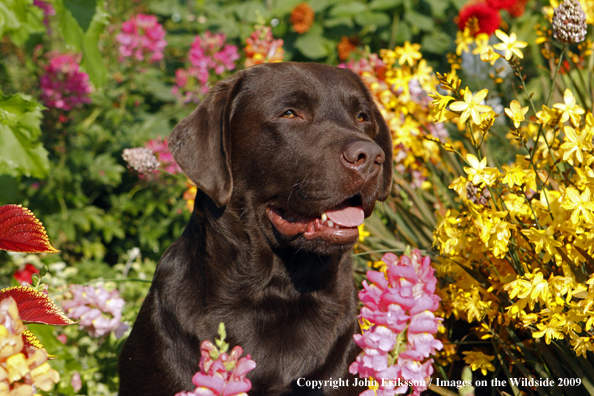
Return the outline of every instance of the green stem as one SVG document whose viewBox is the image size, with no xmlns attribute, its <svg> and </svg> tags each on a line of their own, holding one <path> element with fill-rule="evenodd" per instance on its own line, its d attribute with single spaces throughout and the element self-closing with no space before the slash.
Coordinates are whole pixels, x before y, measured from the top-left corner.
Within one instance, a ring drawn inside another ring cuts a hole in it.
<svg viewBox="0 0 594 396">
<path fill-rule="evenodd" d="M 559 57 L 559 61 L 558 63 L 552 79 L 551 89 L 550 89 L 545 105 L 548 107 L 551 98 L 554 90 L 555 82 L 556 78 L 561 66 L 564 53 L 567 47 L 567 44 L 564 44 Z"/>
</svg>

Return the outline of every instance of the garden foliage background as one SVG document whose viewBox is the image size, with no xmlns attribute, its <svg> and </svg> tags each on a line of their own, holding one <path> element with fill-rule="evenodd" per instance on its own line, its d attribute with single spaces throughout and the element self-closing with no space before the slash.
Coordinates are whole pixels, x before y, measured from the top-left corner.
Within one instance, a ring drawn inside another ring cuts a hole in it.
<svg viewBox="0 0 594 396">
<path fill-rule="evenodd" d="M 431 257 L 437 278 L 435 293 L 442 300 L 435 314 L 443 318 L 436 335 L 444 348 L 431 347 L 435 376 L 446 379 L 564 378 L 583 380 L 556 388 L 511 384 L 499 389 L 511 394 L 567 395 L 594 394 L 593 338 L 594 206 L 592 200 L 594 149 L 592 24 L 594 4 L 591 0 L 566 0 L 565 22 L 554 24 L 553 11 L 560 3 L 534 0 L 354 0 L 179 1 L 175 0 L 3 0 L 0 7 L 0 204 L 26 205 L 42 221 L 58 254 L 31 255 L 0 252 L 0 287 L 15 286 L 24 280 L 56 301 L 79 325 L 59 327 L 27 325 L 55 359 L 50 364 L 62 377 L 52 393 L 108 395 L 117 393 L 117 355 L 148 289 L 155 265 L 164 250 L 180 235 L 189 217 L 195 188 L 184 178 L 167 149 L 166 138 L 177 122 L 190 113 L 212 85 L 234 71 L 257 63 L 280 61 L 313 61 L 353 68 L 370 87 L 393 133 L 395 148 L 395 181 L 392 195 L 360 229 L 360 239 L 354 252 L 356 281 L 362 282 L 369 267 L 385 271 L 384 252 L 409 253 L 408 245 Z M 389 365 L 398 365 L 404 351 L 415 343 L 394 333 L 392 349 L 381 352 Z M 497 388 L 452 387 L 448 391 L 463 394 L 498 394 Z M 363 331 L 378 328 L 373 315 L 362 315 Z M 430 374 L 426 359 L 424 367 L 420 379 Z M 447 395 L 447 386 L 433 390 Z"/>
</svg>

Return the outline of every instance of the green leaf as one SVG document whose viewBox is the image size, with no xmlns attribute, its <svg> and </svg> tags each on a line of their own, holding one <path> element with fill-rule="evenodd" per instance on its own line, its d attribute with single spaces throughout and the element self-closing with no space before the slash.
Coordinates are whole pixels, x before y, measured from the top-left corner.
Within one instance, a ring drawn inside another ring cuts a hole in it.
<svg viewBox="0 0 594 396">
<path fill-rule="evenodd" d="M 437 0 L 426 0 L 430 5 L 432 11 L 432 15 L 435 17 L 443 17 L 445 14 L 446 9 L 448 8 L 451 3 L 449 1 Z"/>
<path fill-rule="evenodd" d="M 16 125 L 24 114 L 37 110 L 45 109 L 37 101 L 29 100 L 18 94 L 16 94 L 6 97 L 0 95 L 0 123 L 7 125 Z"/>
<path fill-rule="evenodd" d="M 295 41 L 294 46 L 305 56 L 310 59 L 319 59 L 328 55 L 328 50 L 325 44 L 328 40 L 323 37 L 323 28 L 318 24 L 314 24 L 311 28 L 309 32 L 298 37 Z"/>
<path fill-rule="evenodd" d="M 101 88 L 107 83 L 108 75 L 107 69 L 103 61 L 103 57 L 99 49 L 99 38 L 109 23 L 109 15 L 103 10 L 103 4 L 98 4 L 96 10 L 88 29 L 84 34 L 82 51 L 83 56 L 81 65 L 88 74 L 91 81 L 97 88 Z"/>
<path fill-rule="evenodd" d="M 40 110 L 44 108 L 37 102 L 21 94 L 6 96 L 0 94 L 0 172 L 14 175 L 23 175 L 44 178 L 48 176 L 49 166 L 47 152 L 37 140 L 41 132 L 40 123 L 42 116 Z"/>
<path fill-rule="evenodd" d="M 66 43 L 74 47 L 78 51 L 82 51 L 84 32 L 70 11 L 65 6 L 62 0 L 55 0 L 54 6 L 58 20 L 58 25 Z"/>
<path fill-rule="evenodd" d="M 349 16 L 355 16 L 361 13 L 368 11 L 368 5 L 360 2 L 352 2 L 350 3 L 341 3 L 331 9 L 330 15 L 334 17 Z"/>
<path fill-rule="evenodd" d="M 17 30 L 21 25 L 21 24 L 13 7 L 9 7 L 9 3 L 0 2 L 0 37 L 2 37 L 5 33 Z"/>
<path fill-rule="evenodd" d="M 379 10 L 383 11 L 396 8 L 398 6 L 402 4 L 402 0 L 373 0 L 369 5 L 370 9 L 373 10 Z M 438 0 L 436 1 L 440 1 L 442 0 Z"/>
<path fill-rule="evenodd" d="M 325 19 L 323 22 L 325 27 L 328 28 L 333 28 L 340 25 L 344 25 L 350 28 L 354 28 L 353 18 L 351 17 L 339 17 L 335 18 Z"/>
<path fill-rule="evenodd" d="M 162 1 L 149 2 L 147 5 L 150 12 L 156 14 L 163 16 L 169 17 L 176 13 L 183 15 L 182 10 L 178 1 L 174 0 L 160 0 Z"/>
<path fill-rule="evenodd" d="M 452 41 L 450 36 L 446 33 L 439 31 L 433 31 L 431 34 L 423 36 L 423 38 L 421 42 L 421 46 L 424 51 L 436 54 L 445 54 L 449 50 Z"/>
<path fill-rule="evenodd" d="M 379 27 L 388 25 L 391 21 L 390 17 L 386 14 L 382 12 L 364 12 L 366 13 L 359 14 L 355 16 L 355 20 L 358 25 L 363 26 L 374 26 Z"/>
<path fill-rule="evenodd" d="M 267 18 L 269 13 L 265 7 L 264 7 L 262 2 L 249 1 L 237 5 L 234 8 L 235 13 L 240 21 L 243 21 L 252 24 L 257 22 L 259 18 Z"/>
<path fill-rule="evenodd" d="M 64 6 L 70 11 L 72 15 L 76 20 L 81 28 L 85 31 L 88 29 L 94 16 L 97 4 L 97 0 L 64 0 Z"/>
<path fill-rule="evenodd" d="M 404 19 L 408 21 L 411 25 L 416 27 L 421 30 L 431 32 L 434 28 L 434 22 L 433 18 L 432 18 L 411 10 L 407 12 L 406 11 Z"/>
</svg>

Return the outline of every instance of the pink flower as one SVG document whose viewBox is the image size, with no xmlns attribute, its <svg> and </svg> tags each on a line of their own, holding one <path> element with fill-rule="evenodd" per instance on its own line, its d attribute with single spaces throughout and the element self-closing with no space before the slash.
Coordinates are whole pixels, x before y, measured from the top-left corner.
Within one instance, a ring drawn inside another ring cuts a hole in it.
<svg viewBox="0 0 594 396">
<path fill-rule="evenodd" d="M 208 92 L 209 88 L 208 83 L 211 70 L 218 75 L 235 69 L 235 62 L 239 57 L 236 46 L 225 44 L 226 36 L 221 33 L 213 33 L 207 31 L 201 36 L 196 36 L 188 54 L 188 59 L 191 65 L 187 70 L 179 68 L 176 72 L 176 86 L 173 87 L 173 93 L 183 98 L 185 102 L 198 102 L 202 96 Z"/>
<path fill-rule="evenodd" d="M 201 345 L 201 359 L 199 364 L 200 370 L 193 376 L 192 381 L 196 388 L 194 391 L 186 392 L 179 392 L 174 396 L 247 396 L 247 391 L 251 390 L 251 383 L 249 379 L 245 378 L 245 375 L 256 367 L 256 363 L 251 359 L 249 354 L 242 358 L 243 350 L 240 346 L 235 346 L 229 354 L 220 351 L 228 349 L 228 345 L 225 341 L 225 331 L 223 323 L 219 326 L 220 344 L 221 350 L 212 343 L 207 340 L 203 341 Z"/>
<path fill-rule="evenodd" d="M 49 27 L 49 17 L 54 15 L 57 13 L 56 12 L 52 4 L 42 0 L 33 0 L 33 4 L 43 10 L 44 14 L 44 18 L 43 22 L 46 27 Z M 49 33 L 49 28 L 48 31 Z"/>
<path fill-rule="evenodd" d="M 159 136 L 155 139 L 150 140 L 145 144 L 145 148 L 149 149 L 153 152 L 160 164 L 160 167 L 166 171 L 173 174 L 181 172 L 181 168 L 179 167 L 170 151 L 169 151 L 167 139 L 161 139 Z"/>
<path fill-rule="evenodd" d="M 41 98 L 47 107 L 66 110 L 70 110 L 80 104 L 92 102 L 88 96 L 91 91 L 89 84 L 89 78 L 87 74 L 79 70 L 78 57 L 71 55 L 63 55 L 52 53 L 50 56 L 49 64 L 44 68 L 44 73 L 40 78 Z"/>
<path fill-rule="evenodd" d="M 364 280 L 359 296 L 364 305 L 358 318 L 366 320 L 362 334 L 354 335 L 355 343 L 363 350 L 349 368 L 350 372 L 364 378 L 386 379 L 393 380 L 401 379 L 417 382 L 412 387 L 412 394 L 418 395 L 427 387 L 423 385 L 432 372 L 432 359 L 424 360 L 443 347 L 442 343 L 433 336 L 437 331 L 441 318 L 436 318 L 433 313 L 439 306 L 439 297 L 435 295 L 436 279 L 428 257 L 423 257 L 418 250 L 413 250 L 410 255 L 399 258 L 395 255 L 390 253 L 384 255 L 381 260 L 387 265 L 385 273 L 373 271 L 367 273 L 368 280 L 374 282 L 370 285 Z M 376 392 L 382 396 L 401 394 L 409 392 L 408 386 L 382 385 L 379 380 L 380 385 Z M 394 365 L 388 357 L 394 353 L 399 357 Z"/>
<path fill-rule="evenodd" d="M 76 393 L 77 392 L 82 388 L 82 383 L 80 375 L 78 372 L 74 372 L 74 373 L 71 378 L 71 385 Z"/>
<path fill-rule="evenodd" d="M 119 292 L 115 290 L 108 292 L 101 285 L 97 288 L 90 286 L 80 286 L 70 288 L 74 299 L 62 301 L 62 305 L 68 316 L 73 319 L 79 319 L 79 324 L 81 329 L 86 329 L 93 337 L 100 337 L 112 331 L 119 339 L 128 328 L 127 324 L 121 322 L 122 313 L 121 312 L 125 303 L 123 299 L 119 297 Z"/>
<path fill-rule="evenodd" d="M 157 22 L 157 18 L 153 15 L 138 14 L 132 16 L 129 20 L 123 23 L 121 32 L 116 36 L 116 40 L 120 43 L 119 51 L 122 58 L 133 58 L 139 61 L 147 60 L 153 63 L 163 59 L 164 56 L 163 51 L 167 44 L 164 38 L 166 33 L 162 25 Z"/>
</svg>

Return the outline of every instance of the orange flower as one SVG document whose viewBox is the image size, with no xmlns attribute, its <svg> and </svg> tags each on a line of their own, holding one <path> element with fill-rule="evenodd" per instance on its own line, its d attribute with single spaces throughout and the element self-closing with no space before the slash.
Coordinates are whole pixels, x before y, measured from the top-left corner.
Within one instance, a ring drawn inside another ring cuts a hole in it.
<svg viewBox="0 0 594 396">
<path fill-rule="evenodd" d="M 341 42 L 337 44 L 337 47 L 340 60 L 343 61 L 347 60 L 350 54 L 357 48 L 356 44 L 357 44 L 354 39 L 350 39 L 346 36 L 342 36 Z"/>
<path fill-rule="evenodd" d="M 290 21 L 294 29 L 297 33 L 302 34 L 308 31 L 311 27 L 314 21 L 315 14 L 313 10 L 309 5 L 309 4 L 304 2 L 296 6 L 291 12 Z"/>
</svg>

